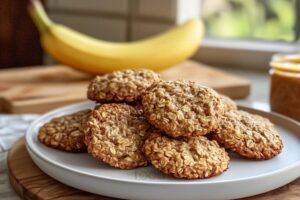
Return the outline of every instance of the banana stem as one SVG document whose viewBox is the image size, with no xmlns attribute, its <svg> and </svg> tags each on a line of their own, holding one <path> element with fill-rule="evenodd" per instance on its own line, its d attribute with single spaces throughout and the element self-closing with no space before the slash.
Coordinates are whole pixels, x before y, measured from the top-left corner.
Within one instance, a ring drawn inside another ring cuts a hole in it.
<svg viewBox="0 0 300 200">
<path fill-rule="evenodd" d="M 29 12 L 32 19 L 40 32 L 45 32 L 53 23 L 46 13 L 44 8 L 40 1 L 38 0 L 31 0 L 31 3 L 28 9 L 29 9 Z"/>
</svg>

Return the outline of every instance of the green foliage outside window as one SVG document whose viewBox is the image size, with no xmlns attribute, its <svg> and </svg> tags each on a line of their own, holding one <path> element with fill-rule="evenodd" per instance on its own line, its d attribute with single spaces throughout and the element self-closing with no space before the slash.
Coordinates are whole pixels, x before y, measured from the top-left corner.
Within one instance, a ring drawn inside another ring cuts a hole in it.
<svg viewBox="0 0 300 200">
<path fill-rule="evenodd" d="M 204 0 L 203 2 L 202 9 L 203 17 L 205 21 L 207 29 L 207 36 L 217 37 L 250 39 L 275 40 L 282 40 L 290 42 L 297 40 L 294 28 L 296 20 L 296 0 Z"/>
</svg>

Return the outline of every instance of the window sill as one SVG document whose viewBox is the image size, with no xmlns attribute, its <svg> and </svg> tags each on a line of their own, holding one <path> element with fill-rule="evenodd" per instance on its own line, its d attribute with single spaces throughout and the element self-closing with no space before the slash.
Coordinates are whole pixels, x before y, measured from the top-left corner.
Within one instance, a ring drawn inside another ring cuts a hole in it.
<svg viewBox="0 0 300 200">
<path fill-rule="evenodd" d="M 207 64 L 224 67 L 233 67 L 254 69 L 267 70 L 269 69 L 269 63 L 273 54 L 279 52 L 283 53 L 294 52 L 300 49 L 297 43 L 275 42 L 256 41 L 242 40 L 219 39 L 211 38 L 205 38 L 199 50 L 194 57 L 195 59 Z"/>
</svg>

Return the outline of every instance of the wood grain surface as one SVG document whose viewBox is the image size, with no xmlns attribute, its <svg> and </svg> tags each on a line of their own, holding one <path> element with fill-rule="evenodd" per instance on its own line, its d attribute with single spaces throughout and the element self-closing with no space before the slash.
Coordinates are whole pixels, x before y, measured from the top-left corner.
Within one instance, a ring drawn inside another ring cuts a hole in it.
<svg viewBox="0 0 300 200">
<path fill-rule="evenodd" d="M 89 81 L 92 77 L 86 74 L 77 71 L 65 66 L 53 66 L 49 67 L 40 67 L 5 70 L 0 71 L 0 112 L 17 113 L 42 113 L 61 106 L 72 103 L 86 100 L 86 92 Z M 243 98 L 249 95 L 250 87 L 250 82 L 244 79 L 193 61 L 187 61 L 166 70 L 160 72 L 161 76 L 167 80 L 178 80 L 178 79 L 195 81 L 199 83 L 213 88 L 222 93 L 234 98 Z"/>
<path fill-rule="evenodd" d="M 82 191 L 76 189 L 65 185 L 59 182 L 48 176 L 39 169 L 32 161 L 28 154 L 25 145 L 25 141 L 23 137 L 12 147 L 7 157 L 9 178 L 12 186 L 15 190 L 23 199 L 30 200 L 101 200 L 114 200 L 114 198 L 111 198 L 92 194 Z M 245 200 L 300 200 L 300 177 L 298 179 L 287 185 L 278 189 L 259 195 L 242 199 Z"/>
</svg>

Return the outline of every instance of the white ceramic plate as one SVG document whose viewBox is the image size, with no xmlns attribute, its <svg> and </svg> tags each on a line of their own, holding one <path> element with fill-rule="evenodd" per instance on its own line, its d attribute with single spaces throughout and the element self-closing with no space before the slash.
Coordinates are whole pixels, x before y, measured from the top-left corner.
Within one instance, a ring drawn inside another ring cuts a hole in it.
<svg viewBox="0 0 300 200">
<path fill-rule="evenodd" d="M 198 200 L 202 199 L 208 200 L 241 198 L 258 194 L 269 191 L 284 185 L 292 181 L 300 176 L 300 125 L 296 122 L 287 118 L 273 113 L 269 113 L 249 108 L 241 107 L 249 112 L 258 114 L 268 118 L 273 122 L 283 138 L 285 146 L 281 154 L 273 159 L 266 161 L 256 161 L 244 159 L 236 155 L 232 154 L 229 168 L 226 172 L 219 176 L 202 180 L 179 180 L 163 174 L 150 166 L 131 170 L 121 170 L 110 167 L 94 159 L 86 153 L 74 154 L 60 151 L 46 147 L 37 140 L 37 135 L 39 127 L 52 118 L 77 111 L 87 108 L 93 107 L 95 103 L 86 102 L 61 108 L 48 113 L 42 116 L 31 125 L 26 135 L 27 147 L 31 157 L 36 164 L 46 173 L 59 181 L 76 188 L 93 193 L 108 196 L 125 199 L 164 200 L 168 199 L 173 200 Z"/>
</svg>

